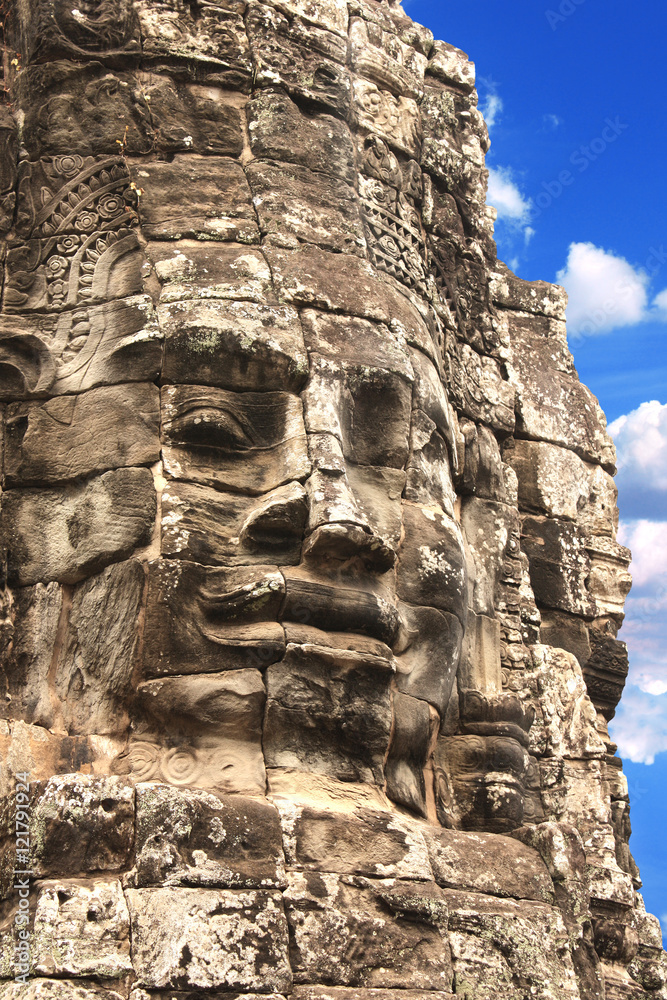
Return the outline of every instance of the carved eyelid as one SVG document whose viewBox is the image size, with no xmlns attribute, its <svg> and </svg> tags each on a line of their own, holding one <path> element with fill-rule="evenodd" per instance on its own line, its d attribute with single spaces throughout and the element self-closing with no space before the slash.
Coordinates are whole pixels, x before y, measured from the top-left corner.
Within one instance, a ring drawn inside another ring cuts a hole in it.
<svg viewBox="0 0 667 1000">
<path fill-rule="evenodd" d="M 209 446 L 235 451 L 246 451 L 256 447 L 250 428 L 235 414 L 226 409 L 195 405 L 183 412 L 177 413 L 170 419 L 169 424 L 173 435 L 180 440 L 193 442 L 205 446 L 205 442 L 197 440 L 201 436 L 200 432 L 208 432 L 211 439 Z"/>
</svg>

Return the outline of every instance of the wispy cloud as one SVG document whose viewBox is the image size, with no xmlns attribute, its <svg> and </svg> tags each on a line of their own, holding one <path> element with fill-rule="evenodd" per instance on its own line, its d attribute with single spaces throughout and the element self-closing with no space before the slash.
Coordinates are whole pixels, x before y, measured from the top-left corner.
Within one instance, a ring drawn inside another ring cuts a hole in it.
<svg viewBox="0 0 667 1000">
<path fill-rule="evenodd" d="M 502 167 L 491 167 L 489 171 L 489 178 L 488 201 L 498 211 L 498 219 L 511 222 L 521 226 L 528 223 L 530 213 L 530 204 L 521 191 L 510 168 Z"/>
<path fill-rule="evenodd" d="M 551 113 L 546 113 L 542 117 L 544 131 L 554 131 L 563 124 L 563 120 L 555 114 Z"/>
</svg>

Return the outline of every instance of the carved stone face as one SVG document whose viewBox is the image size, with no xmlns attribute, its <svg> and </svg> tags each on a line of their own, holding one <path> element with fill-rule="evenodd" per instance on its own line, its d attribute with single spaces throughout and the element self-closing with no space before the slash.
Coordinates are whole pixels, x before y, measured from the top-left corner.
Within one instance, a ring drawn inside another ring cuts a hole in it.
<svg viewBox="0 0 667 1000">
<path fill-rule="evenodd" d="M 445 711 L 458 663 L 467 605 L 467 576 L 461 531 L 455 519 L 451 461 L 455 421 L 436 363 L 409 345 L 401 327 L 362 318 L 269 304 L 196 302 L 164 308 L 169 333 L 164 369 L 175 381 L 160 390 L 164 480 L 161 497 L 162 557 L 150 563 L 144 642 L 144 680 L 139 689 L 136 738 L 128 754 L 133 774 L 225 790 L 261 791 L 265 783 L 262 749 L 269 775 L 308 770 L 342 781 L 385 784 L 395 799 L 425 811 L 423 768 L 439 712 Z M 198 246 L 180 249 L 192 268 L 202 263 Z M 236 264 L 248 266 L 249 253 L 239 246 Z"/>
</svg>

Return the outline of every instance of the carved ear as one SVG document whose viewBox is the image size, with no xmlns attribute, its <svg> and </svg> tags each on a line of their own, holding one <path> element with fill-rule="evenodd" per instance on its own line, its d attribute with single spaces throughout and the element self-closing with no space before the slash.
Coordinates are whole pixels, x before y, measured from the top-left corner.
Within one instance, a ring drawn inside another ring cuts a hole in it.
<svg viewBox="0 0 667 1000">
<path fill-rule="evenodd" d="M 7 401 L 28 396 L 48 390 L 55 380 L 55 362 L 47 345 L 35 335 L 11 336 L 0 340 L 0 400 Z"/>
</svg>

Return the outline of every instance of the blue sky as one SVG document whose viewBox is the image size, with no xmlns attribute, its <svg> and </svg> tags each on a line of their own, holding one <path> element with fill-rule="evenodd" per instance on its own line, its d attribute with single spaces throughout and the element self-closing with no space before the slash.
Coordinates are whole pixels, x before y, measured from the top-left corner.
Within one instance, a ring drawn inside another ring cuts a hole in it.
<svg viewBox="0 0 667 1000">
<path fill-rule="evenodd" d="M 631 791 L 633 831 L 631 847 L 643 873 L 646 907 L 660 917 L 667 931 L 667 871 L 663 847 L 667 810 L 664 788 L 667 782 L 667 201 L 664 188 L 667 135 L 665 108 L 664 46 L 667 35 L 667 5 L 648 0 L 469 0 L 457 4 L 440 0 L 404 0 L 406 13 L 432 30 L 436 36 L 463 49 L 476 64 L 480 105 L 490 126 L 492 147 L 486 163 L 491 170 L 489 201 L 500 211 L 496 231 L 500 255 L 522 278 L 558 281 L 570 292 L 568 323 L 570 344 L 581 378 L 600 399 L 618 448 L 621 540 L 632 548 L 634 584 L 621 637 L 630 647 L 631 673 L 622 704 L 610 728 L 622 754 Z"/>
</svg>

